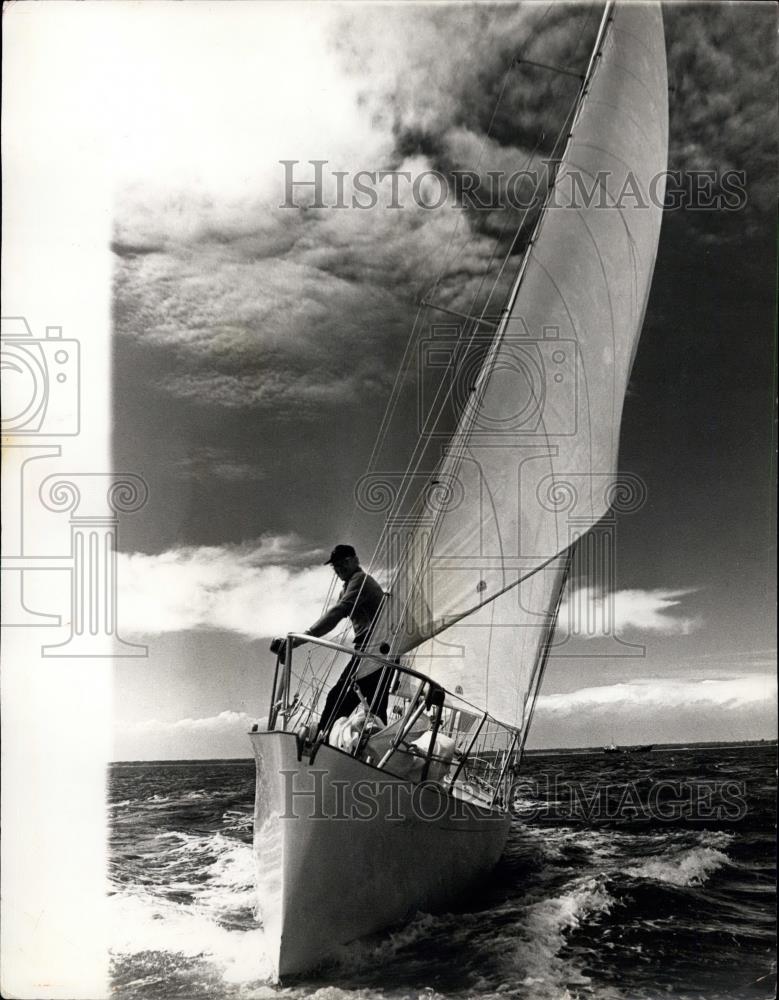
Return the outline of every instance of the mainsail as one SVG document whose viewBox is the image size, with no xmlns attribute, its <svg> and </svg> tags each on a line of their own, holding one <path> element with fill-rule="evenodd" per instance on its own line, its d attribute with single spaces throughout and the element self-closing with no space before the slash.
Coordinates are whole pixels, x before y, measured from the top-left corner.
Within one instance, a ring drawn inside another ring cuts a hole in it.
<svg viewBox="0 0 779 1000">
<path fill-rule="evenodd" d="M 529 718 L 534 677 L 554 626 L 557 601 L 566 577 L 568 556 L 562 555 L 541 569 L 435 637 L 421 644 L 413 653 L 413 667 L 505 723 L 523 729 Z"/>
<path fill-rule="evenodd" d="M 373 648 L 396 656 L 416 649 L 415 666 L 510 724 L 521 725 L 538 660 L 553 627 L 570 544 L 603 517 L 614 498 L 622 408 L 651 283 L 659 237 L 667 160 L 667 87 L 664 36 L 659 5 L 624 3 L 607 9 L 585 79 L 570 134 L 551 191 L 495 335 L 477 374 L 472 379 L 459 421 L 436 476 L 452 500 L 410 527 L 391 588 L 374 631 Z"/>
</svg>

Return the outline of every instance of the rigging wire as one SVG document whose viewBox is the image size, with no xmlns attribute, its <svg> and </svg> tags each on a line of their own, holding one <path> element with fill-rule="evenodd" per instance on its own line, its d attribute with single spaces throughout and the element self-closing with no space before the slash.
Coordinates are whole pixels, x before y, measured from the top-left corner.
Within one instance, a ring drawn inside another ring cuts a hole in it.
<svg viewBox="0 0 779 1000">
<path fill-rule="evenodd" d="M 490 119 L 481 144 L 474 168 L 475 172 L 480 167 L 488 142 L 491 137 L 498 111 L 502 102 L 507 84 L 516 66 L 515 58 L 511 60 L 504 74 L 497 98 L 494 105 Z M 467 239 L 452 260 L 448 259 L 448 255 L 460 225 L 462 216 L 458 215 L 443 256 L 443 263 L 431 289 L 433 291 L 438 288 L 442 279 L 447 271 L 451 271 L 454 264 L 473 241 L 473 236 Z M 540 30 L 541 26 L 552 8 L 555 0 L 550 0 L 543 13 L 537 21 L 525 42 L 522 51 L 527 50 Z"/>
<path fill-rule="evenodd" d="M 437 424 L 454 390 L 454 383 L 450 384 L 443 397 L 439 401 L 444 385 L 443 380 L 437 390 L 432 402 L 430 415 L 426 420 L 413 451 L 404 478 L 407 484 L 401 488 L 393 509 L 388 515 L 388 520 L 401 508 L 406 499 L 413 480 L 418 474 L 429 440 L 429 434 Z M 516 240 L 516 235 L 501 266 L 501 275 L 513 250 Z M 464 349 L 469 350 L 478 335 L 478 329 L 473 330 Z M 525 211 L 517 232 L 517 237 L 526 221 L 530 210 L 529 206 Z M 567 114 L 558 138 L 560 138 L 574 109 L 574 105 Z M 502 235 L 508 227 L 509 221 L 507 216 L 495 247 L 499 245 Z M 416 337 L 416 326 L 407 350 L 407 356 Z M 380 549 L 382 543 L 380 540 L 374 553 L 374 560 Z M 534 192 L 534 199 L 540 188 L 540 182 Z M 489 264 L 494 260 L 495 250 Z M 494 293 L 494 284 L 489 297 Z M 481 319 L 486 312 L 482 309 Z M 393 406 L 398 404 L 396 399 Z M 386 434 L 386 427 L 382 430 Z"/>
<path fill-rule="evenodd" d="M 399 402 L 401 388 L 414 347 L 420 335 L 418 328 L 425 307 L 419 306 L 393 385 L 389 400 L 368 463 L 368 472 L 372 469 L 385 442 L 391 421 Z M 441 389 L 440 385 L 433 401 L 433 419 L 426 421 L 416 445 L 392 511 L 387 516 L 388 522 L 406 501 L 414 479 L 418 475 L 427 445 L 426 435 L 435 427 L 454 388 L 451 384 L 436 413 L 435 408 Z M 530 204 L 525 210 L 481 311 L 481 318 L 485 315 L 510 258 L 513 254 L 540 189 L 540 182 L 534 191 Z M 476 164 L 477 169 L 481 163 L 509 80 L 517 64 L 515 56 L 504 74 L 498 96 L 484 137 Z M 507 213 L 473 300 L 472 311 L 483 291 L 486 280 L 511 219 Z M 465 241 L 452 260 L 445 259 L 433 286 L 434 290 L 438 288 L 445 274 L 474 240 Z M 576 98 L 564 119 L 553 146 L 553 157 L 575 111 L 581 94 L 577 93 Z M 521 51 L 527 52 L 553 6 L 551 1 L 534 26 Z M 368 565 L 371 570 L 385 542 L 386 527 L 378 541 Z M 445 250 L 445 258 L 449 254 L 462 220 L 459 214 Z M 541 132 L 526 161 L 530 163 L 544 138 Z M 336 583 L 332 580 L 324 603 L 325 607 L 331 600 Z M 477 323 L 466 346 L 470 347 L 478 334 Z M 349 519 L 350 532 L 356 516 L 356 503 Z M 577 45 L 577 50 L 586 34 L 584 30 Z M 403 609 L 405 614 L 411 593 Z M 462 458 L 462 452 L 457 459 L 458 465 Z M 588 22 L 592 13 L 591 9 L 587 15 Z M 427 549 L 432 548 L 432 537 Z"/>
<path fill-rule="evenodd" d="M 417 324 L 424 307 L 420 306 L 417 311 L 413 326 L 397 373 L 381 425 L 365 471 L 370 471 L 385 441 L 390 421 L 397 405 L 399 383 L 404 374 L 411 350 L 418 337 Z M 479 167 L 483 158 L 508 81 L 517 66 L 513 58 L 504 75 L 502 83 L 475 165 L 475 170 Z M 444 260 L 432 287 L 437 289 L 444 275 L 472 241 L 472 238 L 466 241 L 452 261 L 446 259 L 461 222 L 461 214 L 458 214 L 444 254 Z M 521 51 L 526 51 L 540 30 L 541 26 L 553 7 L 554 0 L 550 0 L 545 10 L 534 26 Z M 498 239 L 495 244 L 487 269 L 491 266 L 500 243 Z M 537 150 L 541 140 L 539 138 L 526 163 Z M 507 219 L 500 235 L 502 236 L 508 224 Z M 486 276 L 486 272 L 482 279 L 482 286 Z M 350 526 L 354 518 L 353 510 Z"/>
<path fill-rule="evenodd" d="M 396 505 L 398 509 L 406 499 L 406 495 L 413 479 L 418 473 L 427 443 L 425 436 L 429 424 L 435 427 L 451 394 L 453 385 L 443 400 L 439 409 L 432 420 L 426 422 L 420 433 L 420 438 L 412 454 L 407 471 L 409 482 L 404 494 L 400 496 Z M 498 275 L 493 284 L 484 307 L 481 311 L 480 318 L 484 318 L 490 301 L 496 289 L 501 277 L 516 246 L 520 235 L 535 204 L 535 199 L 541 189 L 540 181 L 536 186 L 530 205 L 526 208 L 511 244 L 503 259 Z M 483 275 L 479 287 L 476 292 L 469 312 L 473 312 L 476 303 L 482 291 L 488 273 L 511 219 L 508 213 L 505 218 L 499 235 L 495 242 L 488 266 Z M 552 150 L 552 161 L 568 128 L 568 124 L 575 112 L 582 90 L 580 86 L 558 132 Z M 483 153 L 498 110 L 498 104 L 495 106 L 490 123 L 490 127 L 483 143 L 479 159 L 479 163 Z M 516 65 L 514 58 L 504 77 L 504 83 L 497 103 L 499 103 L 505 90 L 505 82 Z M 534 34 L 538 32 L 541 24 L 551 9 L 552 5 L 550 3 L 534 29 Z M 470 348 L 478 333 L 478 329 L 474 329 L 467 345 L 466 350 Z M 538 148 L 541 138 L 540 136 L 526 163 L 530 161 Z M 580 36 L 576 49 L 576 54 L 586 35 L 586 29 Z M 382 544 L 381 540 L 375 549 L 373 558 L 374 560 Z M 438 396 L 438 391 L 430 409 L 434 411 Z M 585 28 L 592 15 L 592 10 L 588 10 Z M 528 50 L 532 36 L 525 45 L 523 51 Z M 411 340 L 416 338 L 416 320 L 415 327 Z M 408 470 L 414 465 L 413 471 L 409 474 Z M 441 281 L 439 276 L 435 288 Z M 392 516 L 392 512 L 389 513 L 388 519 Z M 384 435 L 387 429 L 383 427 Z M 420 452 L 420 442 L 423 448 Z"/>
<path fill-rule="evenodd" d="M 467 446 L 465 442 L 465 435 L 461 435 L 456 431 L 454 436 L 455 440 L 455 449 L 451 451 L 445 459 L 442 459 L 437 470 L 433 475 L 440 474 L 440 470 L 446 460 L 450 459 L 454 465 L 455 469 L 459 468 L 465 453 Z M 575 99 L 566 115 L 562 126 L 558 134 L 552 151 L 556 151 L 566 132 L 569 123 L 575 114 L 579 104 L 583 90 L 583 88 L 579 88 Z M 427 542 L 422 558 L 422 564 L 416 574 L 417 581 L 426 569 L 432 554 L 435 528 L 440 526 L 440 517 Z M 499 274 L 494 283 L 490 293 L 490 299 L 492 295 L 513 251 L 516 241 L 530 209 L 526 209 L 521 223 L 501 266 Z M 414 453 L 416 460 L 412 456 L 412 464 L 414 464 L 414 470 L 409 476 L 407 473 L 408 486 L 405 488 L 407 493 L 414 475 L 418 474 L 419 467 L 424 456 L 424 448 L 420 451 L 419 441 Z M 408 595 L 405 600 L 401 616 L 403 618 L 407 613 L 409 604 L 415 593 L 416 586 L 412 585 L 409 589 Z M 437 420 L 442 412 L 445 405 L 454 389 L 454 384 L 452 383 L 447 390 L 436 418 Z M 477 331 L 475 329 L 468 342 L 467 349 L 471 347 L 477 335 Z M 488 380 L 482 375 L 486 369 L 486 362 L 485 367 L 480 375 L 482 388 Z M 408 552 L 414 540 L 413 533 L 407 545 L 406 552 Z M 540 180 L 534 193 L 534 201 L 536 195 L 540 189 Z M 500 343 L 500 337 L 496 337 L 493 345 L 496 346 Z M 436 396 L 436 400 L 441 390 L 442 386 L 439 386 Z M 482 319 L 484 315 L 484 310 L 482 310 Z M 422 438 L 424 434 L 425 428 L 423 428 Z M 543 217 L 543 212 L 538 221 Z M 460 438 L 459 442 L 455 439 Z M 435 426 L 435 420 L 432 425 Z M 401 500 L 405 499 L 404 495 Z M 381 540 L 377 549 L 381 544 Z"/>
</svg>

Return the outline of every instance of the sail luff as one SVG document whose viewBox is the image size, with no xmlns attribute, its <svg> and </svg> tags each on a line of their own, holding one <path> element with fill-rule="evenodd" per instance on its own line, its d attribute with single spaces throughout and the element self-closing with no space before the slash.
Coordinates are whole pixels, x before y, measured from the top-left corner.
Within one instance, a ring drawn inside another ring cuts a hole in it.
<svg viewBox="0 0 779 1000">
<path fill-rule="evenodd" d="M 518 762 L 522 758 L 534 713 L 537 699 L 550 653 L 560 607 L 565 589 L 569 576 L 571 564 L 571 551 L 569 550 L 565 567 L 557 594 L 554 610 L 551 617 L 551 621 L 539 651 L 526 695 L 523 708 L 521 730 L 521 737 L 518 752 Z M 531 707 L 528 712 L 528 701 Z"/>
</svg>

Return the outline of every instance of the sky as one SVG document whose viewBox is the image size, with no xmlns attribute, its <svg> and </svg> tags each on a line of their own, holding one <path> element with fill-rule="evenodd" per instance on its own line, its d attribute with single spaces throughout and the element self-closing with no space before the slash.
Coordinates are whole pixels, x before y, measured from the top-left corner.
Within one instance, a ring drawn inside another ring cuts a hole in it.
<svg viewBox="0 0 779 1000">
<path fill-rule="evenodd" d="M 295 178 L 311 178 L 310 160 L 325 160 L 327 199 L 336 199 L 333 171 L 344 171 L 347 204 L 358 170 L 457 171 L 513 170 L 542 161 L 576 91 L 572 78 L 524 67 L 506 74 L 514 55 L 583 70 L 597 25 L 598 8 L 560 4 L 342 6 L 271 4 L 142 6 L 128 20 L 113 75 L 116 98 L 112 156 L 118 167 L 113 246 L 113 468 L 142 475 L 150 486 L 147 506 L 119 523 L 119 620 L 123 637 L 148 644 L 149 657 L 117 665 L 115 676 L 115 760 L 248 756 L 247 727 L 267 712 L 273 635 L 307 627 L 320 613 L 333 581 L 322 562 L 335 542 L 352 541 L 367 560 L 381 532 L 381 517 L 355 508 L 355 486 L 368 468 L 402 472 L 415 445 L 416 396 L 403 394 L 388 437 L 374 448 L 420 299 L 435 286 L 437 299 L 458 310 L 481 304 L 493 279 L 498 299 L 508 285 L 496 268 L 520 217 L 515 210 L 469 211 L 451 200 L 427 210 L 408 197 L 395 209 L 386 183 L 374 208 L 315 208 L 305 190 L 285 208 L 285 161 L 297 160 Z M 722 193 L 725 171 L 744 171 L 745 198 L 735 209 L 676 207 L 665 212 L 653 285 L 623 417 L 619 468 L 644 480 L 648 497 L 639 511 L 617 516 L 618 568 L 609 594 L 594 590 L 578 600 L 613 603 L 618 642 L 579 641 L 551 656 L 528 745 L 551 747 L 769 737 L 776 734 L 773 377 L 774 364 L 776 139 L 776 14 L 773 4 L 666 5 L 670 121 L 669 169 L 678 170 L 682 188 L 697 171 L 715 171 L 712 191 Z"/>
</svg>

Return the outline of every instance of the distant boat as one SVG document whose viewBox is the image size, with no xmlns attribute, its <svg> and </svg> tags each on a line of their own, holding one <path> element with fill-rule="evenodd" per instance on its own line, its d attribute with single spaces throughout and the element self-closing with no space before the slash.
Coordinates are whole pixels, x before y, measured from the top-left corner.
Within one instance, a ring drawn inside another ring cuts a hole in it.
<svg viewBox="0 0 779 1000">
<path fill-rule="evenodd" d="M 381 670 L 391 693 L 386 727 L 369 704 L 317 732 L 324 696 L 354 650 L 321 638 L 292 634 L 277 659 L 268 719 L 250 733 L 257 768 L 254 831 L 259 907 L 266 947 L 277 979 L 308 971 L 342 945 L 411 916 L 451 906 L 460 892 L 487 876 L 504 849 L 511 821 L 511 789 L 519 768 L 566 581 L 572 548 L 616 502 L 619 430 L 626 389 L 643 322 L 658 245 L 667 158 L 667 85 L 663 25 L 659 4 L 608 3 L 570 118 L 561 132 L 562 157 L 521 262 L 508 255 L 505 264 L 516 269 L 510 294 L 496 322 L 465 316 L 475 331 L 488 326 L 487 349 L 471 370 L 454 430 L 414 517 L 404 537 L 389 533 L 393 579 L 355 676 Z M 592 196 L 583 200 L 576 181 L 586 180 Z M 638 202 L 637 191 L 653 192 L 651 203 Z M 296 638 L 309 644 L 292 659 Z M 577 519 L 565 505 L 574 497 Z"/>
<path fill-rule="evenodd" d="M 625 747 L 621 747 L 612 742 L 603 747 L 603 752 L 612 754 L 617 753 L 627 755 L 639 754 L 649 752 L 654 749 L 655 744 L 640 745 Z"/>
</svg>

